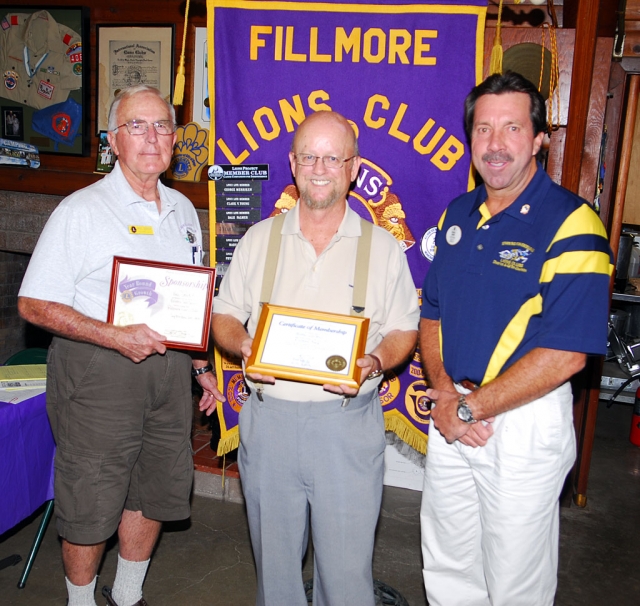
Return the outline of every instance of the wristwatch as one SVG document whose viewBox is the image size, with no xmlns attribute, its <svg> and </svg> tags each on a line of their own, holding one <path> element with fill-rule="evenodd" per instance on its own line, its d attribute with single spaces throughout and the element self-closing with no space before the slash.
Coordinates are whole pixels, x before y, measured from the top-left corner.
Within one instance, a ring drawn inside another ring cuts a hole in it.
<svg viewBox="0 0 640 606">
<path fill-rule="evenodd" d="M 192 377 L 196 377 L 202 374 L 213 371 L 213 367 L 211 364 L 207 364 L 207 365 L 200 368 L 196 369 L 195 368 L 191 370 Z"/>
<path fill-rule="evenodd" d="M 473 414 L 466 401 L 465 395 L 460 395 L 458 400 L 457 415 L 459 419 L 466 423 L 471 424 L 478 422 L 473 416 Z"/>
<path fill-rule="evenodd" d="M 379 377 L 383 374 L 382 365 L 381 361 L 378 356 L 377 356 L 373 354 L 367 354 L 371 357 L 372 357 L 377 364 L 377 369 L 370 372 L 366 379 L 369 380 L 369 379 L 373 379 Z"/>
</svg>

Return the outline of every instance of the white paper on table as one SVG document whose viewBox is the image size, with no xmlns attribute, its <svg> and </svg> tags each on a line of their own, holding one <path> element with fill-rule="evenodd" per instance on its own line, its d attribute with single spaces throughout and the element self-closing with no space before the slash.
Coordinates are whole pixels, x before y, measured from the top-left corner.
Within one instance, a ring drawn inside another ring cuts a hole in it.
<svg viewBox="0 0 640 606">
<path fill-rule="evenodd" d="M 13 389 L 0 389 L 0 401 L 12 404 L 18 404 L 26 400 L 41 394 L 45 392 L 45 387 L 35 387 L 37 388 Z"/>
</svg>

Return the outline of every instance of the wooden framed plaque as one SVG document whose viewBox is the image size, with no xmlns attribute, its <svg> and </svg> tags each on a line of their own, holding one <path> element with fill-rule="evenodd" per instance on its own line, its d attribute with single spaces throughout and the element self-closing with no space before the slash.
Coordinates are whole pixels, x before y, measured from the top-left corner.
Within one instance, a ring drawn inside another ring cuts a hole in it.
<svg viewBox="0 0 640 606">
<path fill-rule="evenodd" d="M 122 88 L 140 84 L 145 84 L 159 89 L 165 100 L 170 103 L 173 90 L 174 37 L 175 24 L 145 24 L 133 25 L 111 24 L 101 24 L 96 26 L 98 67 L 97 72 L 97 104 L 96 125 L 97 135 L 102 130 L 108 130 L 108 115 L 111 104 Z"/>
<path fill-rule="evenodd" d="M 115 256 L 113 262 L 112 277 L 107 321 L 115 325 L 124 326 L 135 324 L 144 324 L 166 337 L 165 345 L 170 348 L 207 352 L 215 275 L 215 268 L 199 266 L 156 262 Z"/>
<path fill-rule="evenodd" d="M 261 313 L 253 342 L 251 357 L 247 361 L 245 372 L 317 384 L 345 385 L 358 389 L 360 369 L 355 362 L 364 355 L 370 319 L 359 317 L 264 304 Z"/>
</svg>

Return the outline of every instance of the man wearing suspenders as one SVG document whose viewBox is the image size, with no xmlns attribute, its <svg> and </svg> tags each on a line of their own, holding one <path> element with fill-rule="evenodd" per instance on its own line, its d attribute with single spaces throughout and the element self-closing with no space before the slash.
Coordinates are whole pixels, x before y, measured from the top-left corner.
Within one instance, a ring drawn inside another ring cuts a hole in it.
<svg viewBox="0 0 640 606">
<path fill-rule="evenodd" d="M 253 374 L 245 377 L 251 393 L 240 414 L 239 464 L 258 576 L 257 605 L 307 606 L 300 567 L 311 528 L 314 551 L 314 606 L 373 606 L 372 553 L 382 491 L 384 440 L 384 423 L 377 391 L 383 372 L 402 363 L 415 348 L 419 313 L 416 292 L 404 253 L 395 239 L 385 230 L 366 223 L 346 204 L 350 184 L 356 179 L 361 161 L 354 132 L 345 117 L 333 112 L 320 112 L 310 115 L 297 130 L 289 157 L 300 198 L 293 210 L 253 226 L 240 242 L 214 302 L 213 335 L 219 348 L 248 360 L 262 303 L 342 314 L 362 314 L 370 320 L 365 356 L 356 362 L 361 371 L 359 390 L 347 386 L 317 385 Z"/>
</svg>

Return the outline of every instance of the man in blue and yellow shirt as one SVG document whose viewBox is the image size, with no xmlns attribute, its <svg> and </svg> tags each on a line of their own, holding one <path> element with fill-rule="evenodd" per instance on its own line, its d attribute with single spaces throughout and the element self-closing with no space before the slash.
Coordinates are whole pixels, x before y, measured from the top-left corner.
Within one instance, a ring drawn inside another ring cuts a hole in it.
<svg viewBox="0 0 640 606">
<path fill-rule="evenodd" d="M 436 241 L 437 253 L 424 282 L 420 348 L 431 389 L 426 392 L 434 403 L 428 453 L 421 518 L 425 584 L 430 605 L 552 606 L 557 582 L 559 494 L 575 458 L 570 377 L 584 367 L 587 354 L 605 354 L 609 287 L 612 258 L 603 224 L 585 201 L 553 183 L 536 160 L 547 127 L 544 101 L 530 81 L 509 72 L 492 76 L 473 89 L 465 103 L 465 123 L 471 146 L 473 163 L 485 184 L 453 201 L 440 220 Z"/>
</svg>

